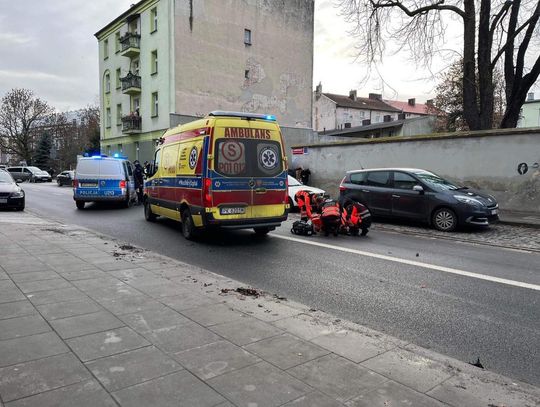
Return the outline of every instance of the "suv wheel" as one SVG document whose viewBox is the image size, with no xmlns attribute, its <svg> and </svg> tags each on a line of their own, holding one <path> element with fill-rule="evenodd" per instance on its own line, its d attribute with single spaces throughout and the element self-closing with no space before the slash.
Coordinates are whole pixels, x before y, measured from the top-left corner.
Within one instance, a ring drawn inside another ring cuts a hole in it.
<svg viewBox="0 0 540 407">
<path fill-rule="evenodd" d="M 436 210 L 433 214 L 432 218 L 432 222 L 434 226 L 437 230 L 448 232 L 456 230 L 457 224 L 457 217 L 454 211 L 448 208 L 441 208 Z"/>
</svg>

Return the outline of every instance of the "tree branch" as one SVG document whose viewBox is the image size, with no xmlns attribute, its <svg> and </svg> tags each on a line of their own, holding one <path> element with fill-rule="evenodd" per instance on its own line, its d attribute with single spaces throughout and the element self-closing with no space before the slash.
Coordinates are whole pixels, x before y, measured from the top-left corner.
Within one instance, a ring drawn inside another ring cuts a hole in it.
<svg viewBox="0 0 540 407">
<path fill-rule="evenodd" d="M 413 17 L 420 14 L 424 14 L 430 11 L 435 10 L 445 10 L 454 12 L 464 18 L 466 13 L 458 7 L 454 6 L 445 5 L 445 0 L 438 0 L 436 3 L 413 10 L 410 9 L 404 5 L 403 5 L 401 1 L 388 0 L 382 1 L 378 1 L 370 0 L 370 2 L 375 9 L 382 8 L 397 7 L 410 17 Z"/>
</svg>

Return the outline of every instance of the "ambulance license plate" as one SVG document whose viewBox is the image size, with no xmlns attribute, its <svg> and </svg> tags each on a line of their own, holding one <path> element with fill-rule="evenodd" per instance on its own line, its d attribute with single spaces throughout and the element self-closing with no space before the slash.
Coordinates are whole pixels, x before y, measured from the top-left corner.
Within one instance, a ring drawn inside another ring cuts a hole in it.
<svg viewBox="0 0 540 407">
<path fill-rule="evenodd" d="M 220 214 L 223 215 L 243 214 L 245 214 L 245 208 L 243 207 L 230 207 L 226 208 L 220 208 Z"/>
</svg>

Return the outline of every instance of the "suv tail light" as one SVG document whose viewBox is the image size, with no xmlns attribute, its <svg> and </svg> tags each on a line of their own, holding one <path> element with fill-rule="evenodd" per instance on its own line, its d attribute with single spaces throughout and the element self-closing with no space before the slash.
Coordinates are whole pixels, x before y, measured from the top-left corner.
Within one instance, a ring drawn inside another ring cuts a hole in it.
<svg viewBox="0 0 540 407">
<path fill-rule="evenodd" d="M 203 190 L 203 203 L 205 207 L 211 207 L 212 205 L 212 194 L 210 189 L 211 187 L 212 181 L 209 177 L 204 179 Z"/>
<path fill-rule="evenodd" d="M 119 183 L 119 187 L 123 189 L 126 188 L 126 182 L 125 180 L 121 180 Z"/>
<path fill-rule="evenodd" d="M 340 192 L 345 191 L 348 189 L 343 185 L 345 181 L 346 177 L 344 177 L 341 182 L 339 188 Z"/>
</svg>

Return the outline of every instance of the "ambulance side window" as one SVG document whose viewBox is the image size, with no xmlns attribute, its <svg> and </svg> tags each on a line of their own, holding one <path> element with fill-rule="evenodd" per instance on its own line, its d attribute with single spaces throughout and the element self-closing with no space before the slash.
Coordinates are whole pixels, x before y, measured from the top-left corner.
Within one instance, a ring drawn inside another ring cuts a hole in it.
<svg viewBox="0 0 540 407">
<path fill-rule="evenodd" d="M 154 159 L 154 163 L 153 168 L 152 175 L 156 174 L 159 168 L 160 161 L 160 157 L 161 151 L 159 148 L 155 153 Z"/>
</svg>

